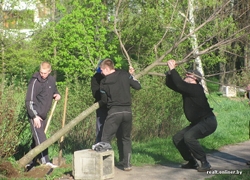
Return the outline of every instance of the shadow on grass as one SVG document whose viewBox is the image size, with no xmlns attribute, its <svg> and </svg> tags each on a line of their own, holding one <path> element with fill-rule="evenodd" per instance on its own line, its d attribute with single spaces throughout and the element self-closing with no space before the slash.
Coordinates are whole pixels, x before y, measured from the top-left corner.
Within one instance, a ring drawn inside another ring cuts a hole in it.
<svg viewBox="0 0 250 180">
<path fill-rule="evenodd" d="M 16 154 L 14 154 L 14 158 L 17 160 L 21 159 L 21 158 L 31 150 L 30 147 L 30 143 L 26 142 L 28 143 L 22 144 L 21 144 L 17 147 Z"/>
</svg>

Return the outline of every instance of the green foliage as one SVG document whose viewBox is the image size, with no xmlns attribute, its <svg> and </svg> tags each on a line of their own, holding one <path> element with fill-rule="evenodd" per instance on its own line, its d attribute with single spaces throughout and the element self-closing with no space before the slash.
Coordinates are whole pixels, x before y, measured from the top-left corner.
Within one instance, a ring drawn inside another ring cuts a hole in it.
<svg viewBox="0 0 250 180">
<path fill-rule="evenodd" d="M 54 23 L 48 24 L 44 32 L 36 35 L 40 40 L 40 58 L 46 58 L 50 61 L 60 76 L 65 78 L 70 81 L 75 77 L 82 78 L 89 77 L 93 74 L 93 70 L 99 60 L 107 57 L 111 57 L 116 51 L 116 47 L 112 44 L 107 43 L 107 36 L 109 31 L 105 24 L 106 9 L 100 0 L 76 1 L 75 0 L 65 4 L 65 8 L 69 8 L 71 11 L 62 11 L 61 14 L 62 18 L 55 24 Z M 113 57 L 119 64 L 119 58 Z M 59 5 L 59 9 L 63 9 L 63 5 Z M 44 47 L 44 41 L 48 45 Z M 56 51 L 56 55 L 52 52 Z"/>
<path fill-rule="evenodd" d="M 121 38 L 130 56 L 135 62 L 139 63 L 141 67 L 145 67 L 155 60 L 155 58 L 173 46 L 178 37 L 180 33 L 179 26 L 183 23 L 183 19 L 175 18 L 173 24 L 171 21 L 171 14 L 177 12 L 171 4 L 167 3 L 163 3 L 159 1 L 150 0 L 146 2 L 142 1 L 132 1 L 134 2 L 126 1 L 122 2 L 118 16 L 117 29 L 122 30 L 121 34 Z M 157 52 L 154 51 L 154 45 L 158 44 Z M 172 52 L 178 57 L 179 52 Z M 161 39 L 167 37 L 167 39 L 160 42 Z M 113 23 L 114 18 L 111 18 L 111 23 Z M 183 50 L 181 46 L 179 51 Z M 165 32 L 168 32 L 164 35 L 164 34 Z M 174 17 L 178 17 L 177 15 Z"/>
<path fill-rule="evenodd" d="M 32 29 L 36 26 L 35 25 L 33 18 L 34 20 L 34 15 L 35 11 L 33 10 L 27 10 L 29 9 L 21 11 L 13 10 L 10 12 L 4 12 L 5 18 L 5 28 L 8 29 Z"/>
<path fill-rule="evenodd" d="M 180 116 L 182 115 L 182 104 L 181 95 L 178 94 L 172 91 L 164 85 L 165 81 L 165 78 L 151 77 L 143 77 L 140 81 L 142 85 L 142 89 L 138 92 L 133 92 L 133 98 L 132 96 L 133 101 L 132 105 L 133 115 L 133 131 L 132 135 L 134 140 L 142 140 L 149 139 L 153 137 L 167 137 L 173 134 L 179 126 L 181 126 Z"/>
<path fill-rule="evenodd" d="M 7 158 L 13 156 L 16 152 L 18 146 L 20 142 L 19 136 L 23 129 L 27 124 L 24 120 L 25 120 L 24 114 L 25 114 L 24 104 L 24 100 L 22 95 L 17 93 L 18 91 L 22 92 L 22 89 L 18 88 L 16 88 L 13 86 L 8 86 L 2 93 L 1 91 L 0 98 L 1 102 L 0 107 L 0 143 L 1 149 L 0 154 L 0 158 Z"/>
<path fill-rule="evenodd" d="M 24 41 L 19 34 L 18 38 L 9 38 L 9 36 L 4 36 L 4 55 L 1 59 L 2 66 L 1 70 L 9 76 L 15 75 L 19 78 L 29 79 L 35 68 L 42 61 L 47 61 L 51 62 L 54 69 L 60 82 L 64 83 L 64 81 L 72 82 L 76 77 L 82 80 L 91 76 L 96 65 L 99 60 L 110 56 L 116 63 L 116 67 L 126 67 L 128 64 L 120 47 L 117 36 L 114 32 L 114 18 L 117 2 L 106 1 L 104 4 L 101 0 L 82 1 L 78 0 L 56 2 L 56 8 L 55 19 L 43 26 L 36 26 L 37 30 L 29 41 Z M 192 51 L 192 46 L 190 39 L 186 39 L 175 47 L 176 43 L 186 35 L 190 33 L 190 24 L 185 18 L 188 2 L 186 1 L 179 2 L 173 1 L 160 1 L 148 0 L 147 2 L 143 1 L 122 1 L 117 18 L 117 29 L 121 36 L 122 41 L 129 55 L 133 61 L 133 64 L 140 68 L 146 67 L 167 51 L 166 59 L 174 58 L 180 60 Z M 219 16 L 213 21 L 203 26 L 197 33 L 198 40 L 199 50 L 201 51 L 230 36 L 239 28 L 239 24 L 235 20 L 232 15 L 235 12 L 227 10 L 223 16 Z M 205 72 L 211 72 L 218 71 L 218 63 L 223 62 L 231 62 L 232 55 L 224 52 L 232 52 L 236 54 L 242 54 L 242 48 L 238 43 L 234 43 L 210 53 L 206 54 L 201 57 L 204 65 Z M 198 0 L 194 6 L 195 10 L 195 20 L 197 28 L 212 14 L 220 7 L 222 2 Z M 48 8 L 52 9 L 52 1 L 42 1 L 43 3 L 47 2 Z M 193 65 L 191 61 L 188 66 Z M 158 47 L 156 52 L 155 45 Z M 240 36 L 239 32 L 236 36 Z"/>
<path fill-rule="evenodd" d="M 39 66 L 40 62 L 36 57 L 36 54 L 32 51 L 33 47 L 33 44 L 27 41 L 20 40 L 21 36 L 16 39 L 8 38 L 8 40 L 6 40 L 6 48 L 4 52 L 4 56 L 2 60 L 5 64 L 3 69 L 0 70 L 3 70 L 6 74 L 6 78 L 7 78 L 11 81 L 15 80 L 17 82 L 23 82 L 28 79 L 29 79 L 36 69 L 37 66 Z"/>
<path fill-rule="evenodd" d="M 90 88 L 90 78 L 84 81 L 80 81 L 76 80 L 74 84 L 68 84 L 59 86 L 58 89 L 62 97 L 58 104 L 56 108 L 52 119 L 51 124 L 48 130 L 48 138 L 61 128 L 62 121 L 64 112 L 65 96 L 65 91 L 67 86 L 68 90 L 68 99 L 67 103 L 65 125 L 70 121 L 76 117 L 83 111 L 93 104 L 94 100 Z M 94 143 L 95 139 L 95 121 L 96 123 L 95 113 L 93 113 L 84 120 L 77 125 L 66 135 L 65 134 L 65 139 L 63 143 L 63 148 L 66 153 L 71 152 L 75 150 L 82 149 L 87 147 L 91 147 Z M 55 144 L 55 146 L 51 149 L 54 156 L 56 155 L 56 150 L 58 153 L 59 144 Z"/>
<path fill-rule="evenodd" d="M 207 86 L 209 93 L 212 93 L 219 92 L 219 84 L 217 83 L 218 81 L 219 80 L 215 77 L 210 77 L 212 78 L 207 78 L 207 83 L 206 81 L 207 85 Z"/>
<path fill-rule="evenodd" d="M 250 84 L 250 80 L 249 82 L 250 76 L 250 72 L 246 69 L 247 70 L 243 70 L 240 74 L 237 74 L 237 75 L 234 82 L 236 85 L 244 89 L 245 89 L 248 84 Z"/>
</svg>

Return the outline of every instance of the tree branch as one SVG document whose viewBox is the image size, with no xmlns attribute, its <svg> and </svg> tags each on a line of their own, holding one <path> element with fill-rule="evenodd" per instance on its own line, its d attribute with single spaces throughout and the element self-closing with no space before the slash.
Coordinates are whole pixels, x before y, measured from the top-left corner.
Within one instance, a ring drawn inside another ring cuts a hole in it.
<svg viewBox="0 0 250 180">
<path fill-rule="evenodd" d="M 128 54 L 128 53 L 123 43 L 121 38 L 121 34 L 118 32 L 117 28 L 117 24 L 118 20 L 117 19 L 119 12 L 119 10 L 122 0 L 119 0 L 116 8 L 114 20 L 114 31 L 118 38 L 120 43 L 120 45 L 122 49 L 122 50 L 125 54 L 125 55 L 130 67 L 132 67 L 132 65 L 130 57 Z"/>
</svg>

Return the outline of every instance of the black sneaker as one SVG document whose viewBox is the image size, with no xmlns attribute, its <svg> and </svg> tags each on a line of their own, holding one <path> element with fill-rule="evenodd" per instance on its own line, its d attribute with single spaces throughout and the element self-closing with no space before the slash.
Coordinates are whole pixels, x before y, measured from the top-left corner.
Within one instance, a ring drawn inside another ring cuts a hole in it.
<svg viewBox="0 0 250 180">
<path fill-rule="evenodd" d="M 194 161 L 194 162 L 189 161 L 188 163 L 181 165 L 181 168 L 188 169 L 196 169 L 200 166 L 199 165 L 198 163 Z"/>
<path fill-rule="evenodd" d="M 33 164 L 27 164 L 25 167 L 25 172 L 27 172 L 31 170 L 34 166 Z"/>
<path fill-rule="evenodd" d="M 198 167 L 197 170 L 199 172 L 205 172 L 211 170 L 211 166 L 206 160 L 205 162 L 201 162 L 201 167 Z"/>
</svg>

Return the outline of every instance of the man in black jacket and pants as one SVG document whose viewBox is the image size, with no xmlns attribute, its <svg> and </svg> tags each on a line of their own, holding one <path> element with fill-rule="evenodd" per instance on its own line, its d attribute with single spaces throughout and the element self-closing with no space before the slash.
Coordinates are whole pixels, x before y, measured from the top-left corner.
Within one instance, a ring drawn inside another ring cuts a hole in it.
<svg viewBox="0 0 250 180">
<path fill-rule="evenodd" d="M 101 141 L 105 142 L 110 144 L 112 139 L 116 133 L 118 129 L 121 131 L 123 148 L 123 159 L 122 164 L 125 171 L 133 170 L 130 163 L 132 150 L 131 145 L 132 116 L 131 103 L 131 98 L 130 87 L 131 87 L 137 90 L 141 89 L 141 84 L 131 75 L 134 73 L 134 69 L 130 67 L 130 73 L 123 70 L 115 70 L 113 61 L 109 59 L 105 59 L 100 65 L 102 73 L 105 77 L 101 82 L 100 90 L 101 92 L 101 101 L 99 101 L 100 106 L 107 104 L 108 111 L 108 115 L 105 122 Z"/>
<path fill-rule="evenodd" d="M 33 75 L 28 85 L 28 89 L 27 91 L 25 103 L 29 120 L 30 122 L 33 139 L 31 147 L 32 148 L 39 145 L 47 139 L 44 131 L 46 126 L 47 120 L 46 121 L 47 115 L 51 107 L 53 99 L 57 101 L 60 100 L 61 97 L 57 89 L 55 79 L 50 74 L 52 70 L 50 63 L 46 62 L 42 62 L 40 65 L 40 70 Z M 51 163 L 48 156 L 48 149 L 46 149 L 39 154 L 40 162 L 53 168 L 58 167 Z M 26 165 L 26 169 L 31 169 L 35 162 L 31 162 L 30 164 Z"/>
<path fill-rule="evenodd" d="M 198 139 L 204 138 L 211 134 L 215 131 L 217 127 L 217 123 L 216 118 L 209 105 L 202 86 L 198 83 L 201 81 L 201 74 L 196 70 L 191 71 L 186 73 L 186 77 L 183 80 L 175 69 L 176 64 L 175 60 L 170 60 L 167 62 L 169 69 L 166 78 L 166 85 L 171 89 L 181 94 L 182 94 L 183 103 L 183 107 L 185 115 L 188 121 L 190 121 L 190 125 L 186 127 L 173 136 L 173 140 L 174 144 L 179 151 L 182 156 L 184 160 L 188 161 L 188 163 L 181 166 L 183 168 L 190 168 L 197 169 L 197 171 L 201 172 L 210 170 L 211 166 L 207 160 L 206 155 L 204 151 L 199 143 Z M 198 165 L 196 159 L 200 160 L 201 166 Z"/>
<path fill-rule="evenodd" d="M 96 110 L 96 138 L 95 143 L 97 143 L 101 142 L 101 140 L 104 124 L 108 114 L 108 110 L 107 105 L 103 105 Z M 101 99 L 100 85 L 102 78 L 103 80 L 105 76 L 101 73 L 101 70 L 100 65 L 103 60 L 100 60 L 96 69 L 96 73 L 92 76 L 91 81 L 91 88 L 92 94 L 95 99 L 94 103 L 95 102 L 99 102 Z M 116 165 L 120 165 L 122 160 L 123 160 L 123 151 L 122 136 L 121 131 L 122 130 L 118 129 L 116 134 L 118 151 L 119 153 L 119 161 Z"/>
<path fill-rule="evenodd" d="M 108 110 L 106 105 L 104 105 L 96 110 L 96 139 L 95 143 L 101 142 L 102 133 L 104 124 L 106 119 Z M 101 80 L 105 77 L 102 73 L 101 75 L 100 63 L 103 61 L 100 61 L 97 68 L 96 69 L 96 73 L 92 76 L 91 81 L 91 88 L 92 94 L 95 99 L 95 103 L 101 100 L 100 85 Z"/>
</svg>

